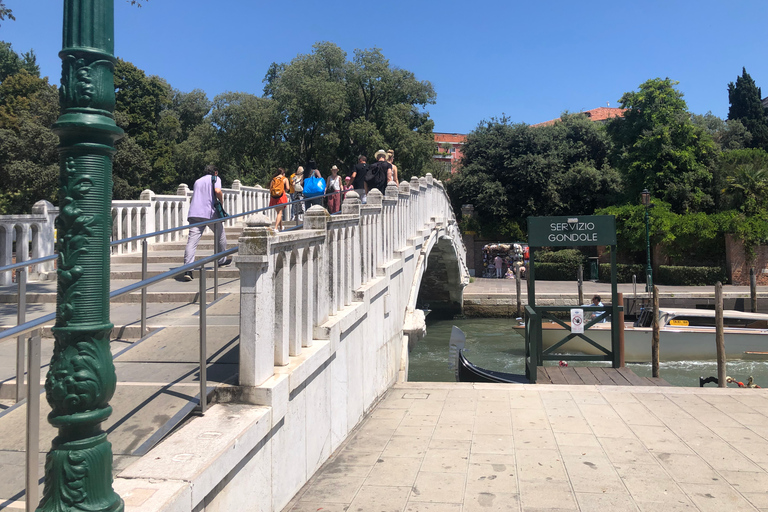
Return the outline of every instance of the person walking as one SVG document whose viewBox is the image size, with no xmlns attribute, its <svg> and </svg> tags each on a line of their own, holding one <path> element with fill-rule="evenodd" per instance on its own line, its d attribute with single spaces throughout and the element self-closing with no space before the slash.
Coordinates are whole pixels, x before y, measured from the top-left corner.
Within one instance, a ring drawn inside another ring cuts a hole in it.
<svg viewBox="0 0 768 512">
<path fill-rule="evenodd" d="M 497 278 L 501 278 L 503 277 L 502 272 L 503 260 L 498 254 L 494 259 L 494 263 L 496 272 L 496 276 Z"/>
<path fill-rule="evenodd" d="M 387 157 L 386 159 L 389 164 L 391 164 L 392 173 L 392 177 L 390 181 L 394 181 L 395 183 L 399 185 L 398 176 L 398 169 L 394 162 L 394 150 L 388 148 L 387 153 Z"/>
<path fill-rule="evenodd" d="M 294 174 L 292 174 L 290 178 L 291 186 L 291 200 L 294 202 L 292 206 L 293 220 L 297 222 L 297 223 L 301 221 L 301 217 L 303 213 L 303 202 L 301 201 L 303 194 L 303 179 L 304 167 L 299 166 Z"/>
<path fill-rule="evenodd" d="M 358 158 L 358 162 L 355 166 L 351 176 L 351 183 L 354 191 L 358 193 L 362 204 L 366 204 L 365 178 L 367 171 L 367 157 L 361 154 Z"/>
<path fill-rule="evenodd" d="M 335 164 L 331 169 L 331 176 L 328 177 L 326 188 L 326 194 L 334 194 L 329 196 L 328 197 L 328 210 L 331 215 L 340 211 L 341 201 L 341 195 L 340 193 L 342 189 L 341 182 L 341 178 L 338 174 L 338 168 Z"/>
<path fill-rule="evenodd" d="M 269 207 L 275 206 L 276 215 L 275 230 L 279 232 L 283 230 L 283 213 L 286 207 L 285 205 L 289 202 L 288 197 L 288 192 L 290 188 L 290 184 L 288 180 L 285 176 L 285 169 L 279 167 L 271 180 L 270 187 L 270 198 Z"/>
<path fill-rule="evenodd" d="M 214 206 L 214 198 L 223 203 L 223 197 L 221 181 L 218 175 L 218 169 L 213 165 L 207 165 L 204 170 L 205 175 L 194 182 L 193 187 L 193 193 L 187 219 L 189 224 L 195 224 L 216 218 L 216 212 Z M 188 238 L 184 254 L 184 265 L 192 263 L 195 259 L 197 245 L 204 231 L 207 226 L 189 228 Z M 213 225 L 214 241 L 214 253 L 225 251 L 227 244 L 226 233 L 222 222 Z M 232 258 L 223 257 L 217 261 L 220 267 L 231 264 Z M 181 279 L 188 282 L 193 280 L 193 271 L 187 271 Z"/>
</svg>

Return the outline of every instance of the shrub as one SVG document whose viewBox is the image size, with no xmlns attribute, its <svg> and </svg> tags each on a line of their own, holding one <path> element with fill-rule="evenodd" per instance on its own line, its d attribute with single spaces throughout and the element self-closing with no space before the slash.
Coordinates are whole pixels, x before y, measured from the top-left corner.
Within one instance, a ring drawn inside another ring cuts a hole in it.
<svg viewBox="0 0 768 512">
<path fill-rule="evenodd" d="M 563 263 L 572 265 L 576 267 L 583 263 L 584 257 L 581 252 L 575 249 L 564 249 L 557 251 L 544 251 L 536 253 L 536 261 L 547 263 Z"/>
<path fill-rule="evenodd" d="M 674 266 L 660 266 L 656 280 L 658 284 L 685 286 L 690 286 L 713 285 L 717 282 L 726 283 L 727 277 L 725 270 L 720 267 L 696 267 Z"/>
<path fill-rule="evenodd" d="M 637 276 L 637 282 L 645 282 L 645 265 L 639 264 L 617 264 L 617 283 L 631 283 L 633 274 Z M 599 264 L 599 282 L 611 282 L 611 273 L 610 264 Z"/>
<path fill-rule="evenodd" d="M 578 265 L 573 265 L 569 263 L 560 263 L 538 262 L 538 260 L 535 264 L 535 280 L 562 281 L 573 281 L 577 279 L 577 271 Z"/>
</svg>

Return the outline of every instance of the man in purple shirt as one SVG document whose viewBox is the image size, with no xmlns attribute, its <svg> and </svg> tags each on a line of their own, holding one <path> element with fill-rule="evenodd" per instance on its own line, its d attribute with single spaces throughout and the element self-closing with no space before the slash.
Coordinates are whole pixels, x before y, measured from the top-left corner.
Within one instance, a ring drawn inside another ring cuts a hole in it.
<svg viewBox="0 0 768 512">
<path fill-rule="evenodd" d="M 187 219 L 189 224 L 193 224 L 216 218 L 213 200 L 214 194 L 219 201 L 223 203 L 223 197 L 221 181 L 218 175 L 218 169 L 213 165 L 209 165 L 204 168 L 205 175 L 194 182 L 193 193 Z M 197 245 L 203 232 L 207 226 L 189 228 L 188 239 L 184 255 L 184 263 L 188 264 L 194 262 Z M 225 251 L 227 245 L 226 234 L 222 223 L 216 223 L 214 227 L 214 253 Z M 231 264 L 231 258 L 221 258 L 218 266 L 226 266 Z M 193 277 L 192 271 L 187 271 L 183 277 L 183 281 L 191 281 Z"/>
</svg>

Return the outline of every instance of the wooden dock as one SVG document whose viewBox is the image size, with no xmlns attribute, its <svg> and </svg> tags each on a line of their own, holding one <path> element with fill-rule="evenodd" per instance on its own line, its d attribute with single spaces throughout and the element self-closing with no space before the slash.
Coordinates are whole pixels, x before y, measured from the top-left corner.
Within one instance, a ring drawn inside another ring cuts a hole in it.
<svg viewBox="0 0 768 512">
<path fill-rule="evenodd" d="M 628 386 L 671 386 L 663 378 L 641 377 L 628 368 L 582 367 L 538 366 L 537 371 L 537 384 L 599 385 Z"/>
</svg>

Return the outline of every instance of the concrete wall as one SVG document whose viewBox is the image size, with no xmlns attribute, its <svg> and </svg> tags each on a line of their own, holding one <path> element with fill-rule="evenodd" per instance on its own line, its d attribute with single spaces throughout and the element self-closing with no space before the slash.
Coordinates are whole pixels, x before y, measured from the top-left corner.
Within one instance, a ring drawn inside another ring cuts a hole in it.
<svg viewBox="0 0 768 512">
<path fill-rule="evenodd" d="M 726 269 L 731 284 L 738 285 L 749 285 L 750 273 L 750 268 L 755 268 L 756 278 L 758 285 L 768 285 L 768 246 L 764 245 L 759 246 L 754 249 L 754 257 L 748 261 L 743 241 L 735 240 L 732 235 L 726 235 Z"/>
<path fill-rule="evenodd" d="M 407 340 L 424 329 L 423 316 L 414 306 L 431 251 L 438 242 L 453 246 L 457 287 L 461 289 L 468 283 L 464 248 L 443 186 L 429 177 L 389 186 L 384 196 L 374 191 L 363 206 L 354 192 L 346 196 L 341 215 L 331 216 L 318 205 L 306 212 L 303 230 L 275 234 L 266 216 L 249 217 L 241 238 L 237 263 L 241 273 L 240 385 L 218 389 L 218 401 L 204 417 L 194 419 L 118 476 L 114 486 L 127 501 L 135 499 L 137 510 L 241 510 L 280 511 L 342 442 L 388 388 L 407 374 Z"/>
</svg>

